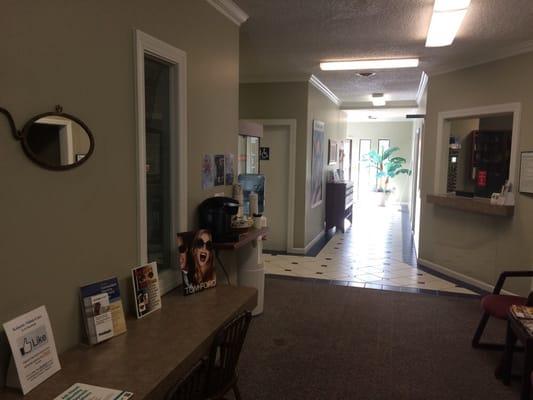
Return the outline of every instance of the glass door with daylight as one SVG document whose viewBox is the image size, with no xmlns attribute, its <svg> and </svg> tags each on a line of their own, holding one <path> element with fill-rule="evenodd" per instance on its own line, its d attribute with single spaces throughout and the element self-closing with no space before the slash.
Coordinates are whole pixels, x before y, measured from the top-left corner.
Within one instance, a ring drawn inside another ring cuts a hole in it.
<svg viewBox="0 0 533 400">
<path fill-rule="evenodd" d="M 358 174 L 357 187 L 358 188 L 357 192 L 359 200 L 365 199 L 373 188 L 376 180 L 372 178 L 375 177 L 375 170 L 372 169 L 368 160 L 367 161 L 367 156 L 371 149 L 371 139 L 360 139 L 359 144 Z"/>
</svg>

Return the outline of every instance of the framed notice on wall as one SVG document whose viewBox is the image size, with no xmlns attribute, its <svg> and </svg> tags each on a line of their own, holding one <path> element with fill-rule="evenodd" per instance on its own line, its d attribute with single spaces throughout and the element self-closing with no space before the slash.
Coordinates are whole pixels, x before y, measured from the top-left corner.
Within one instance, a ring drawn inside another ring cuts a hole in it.
<svg viewBox="0 0 533 400">
<path fill-rule="evenodd" d="M 529 151 L 527 152 L 522 152 L 521 155 L 520 173 L 519 182 L 519 193 L 529 193 L 533 194 L 533 151 Z"/>
<path fill-rule="evenodd" d="M 315 208 L 322 203 L 323 196 L 324 156 L 325 123 L 321 121 L 315 120 L 313 121 L 312 142 L 311 177 L 311 208 Z"/>
</svg>

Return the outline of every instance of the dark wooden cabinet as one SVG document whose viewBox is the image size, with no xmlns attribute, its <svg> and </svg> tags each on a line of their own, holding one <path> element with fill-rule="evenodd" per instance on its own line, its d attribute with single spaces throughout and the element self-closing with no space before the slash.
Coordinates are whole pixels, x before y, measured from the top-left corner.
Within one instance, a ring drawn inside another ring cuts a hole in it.
<svg viewBox="0 0 533 400">
<path fill-rule="evenodd" d="M 331 182 L 326 184 L 326 231 L 336 226 L 336 228 L 344 233 L 344 220 L 347 219 L 352 223 L 353 203 L 353 182 Z"/>
<path fill-rule="evenodd" d="M 479 197 L 491 197 L 491 193 L 500 192 L 501 188 L 509 177 L 509 173 L 511 153 L 512 131 L 487 130 L 471 131 L 472 139 L 472 178 L 475 182 L 475 195 Z"/>
</svg>

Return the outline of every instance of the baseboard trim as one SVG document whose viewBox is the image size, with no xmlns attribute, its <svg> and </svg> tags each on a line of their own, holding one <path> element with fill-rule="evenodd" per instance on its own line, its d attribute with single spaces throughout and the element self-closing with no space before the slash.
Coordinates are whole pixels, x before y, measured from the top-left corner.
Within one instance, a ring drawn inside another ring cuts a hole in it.
<svg viewBox="0 0 533 400">
<path fill-rule="evenodd" d="M 325 236 L 325 231 L 322 231 L 303 248 L 294 247 L 288 250 L 288 252 L 296 254 L 300 254 L 304 255 L 320 240 Z"/>
<path fill-rule="evenodd" d="M 494 286 L 487 283 L 468 276 L 445 267 L 431 261 L 420 258 L 417 258 L 417 262 L 424 267 L 434 270 L 455 279 L 462 281 L 480 289 L 488 292 L 492 292 L 494 290 Z M 516 295 L 516 294 L 502 289 L 501 293 L 508 295 Z"/>
</svg>

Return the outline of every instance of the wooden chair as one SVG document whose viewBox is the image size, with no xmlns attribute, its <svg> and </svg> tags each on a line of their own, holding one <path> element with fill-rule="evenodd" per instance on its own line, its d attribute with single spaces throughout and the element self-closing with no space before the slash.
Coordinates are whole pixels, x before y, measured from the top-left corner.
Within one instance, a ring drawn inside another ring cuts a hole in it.
<svg viewBox="0 0 533 400">
<path fill-rule="evenodd" d="M 232 389 L 235 395 L 236 400 L 241 400 L 241 396 L 237 384 L 238 375 L 237 372 L 237 364 L 251 319 L 251 312 L 247 311 L 240 314 L 221 328 L 215 337 L 209 355 L 207 373 L 207 398 L 211 400 L 220 400 L 224 398 L 223 396 Z"/>
<path fill-rule="evenodd" d="M 204 400 L 206 393 L 206 368 L 207 370 L 206 360 L 202 359 L 188 372 L 186 376 L 176 383 L 169 391 L 165 397 L 165 400 Z"/>
<path fill-rule="evenodd" d="M 501 273 L 492 293 L 487 295 L 482 298 L 481 303 L 483 310 L 483 314 L 477 328 L 472 340 L 472 347 L 477 348 L 481 348 L 493 350 L 504 350 L 504 344 L 486 343 L 480 343 L 480 340 L 487 323 L 490 317 L 494 317 L 502 320 L 506 320 L 508 311 L 511 305 L 533 305 L 533 291 L 529 294 L 528 298 L 518 296 L 504 295 L 500 294 L 506 279 L 516 277 L 533 277 L 533 270 L 528 271 L 506 271 Z"/>
</svg>

